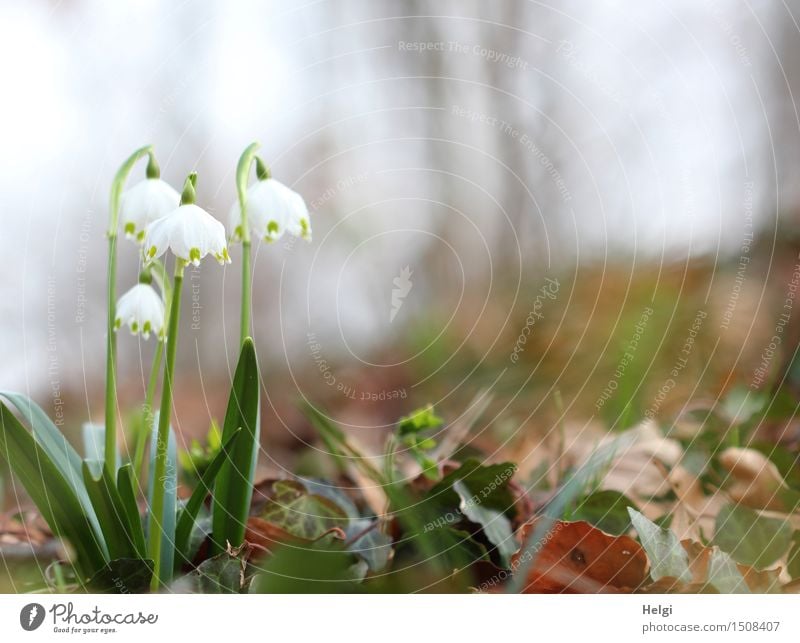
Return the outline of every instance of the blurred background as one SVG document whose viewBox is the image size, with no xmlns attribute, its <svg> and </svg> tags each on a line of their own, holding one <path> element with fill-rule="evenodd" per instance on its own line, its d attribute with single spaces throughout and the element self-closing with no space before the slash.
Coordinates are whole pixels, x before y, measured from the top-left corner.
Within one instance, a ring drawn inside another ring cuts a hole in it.
<svg viewBox="0 0 800 643">
<path fill-rule="evenodd" d="M 489 391 L 493 402 L 475 437 L 500 444 L 550 429 L 565 416 L 621 428 L 643 417 L 672 418 L 699 396 L 715 400 L 736 386 L 758 390 L 780 374 L 792 352 L 765 357 L 792 286 L 798 248 L 800 52 L 797 2 L 674 0 L 666 2 L 351 0 L 304 2 L 124 2 L 27 0 L 0 4 L 0 141 L 0 250 L 4 259 L 0 312 L 0 388 L 26 391 L 52 415 L 63 413 L 65 431 L 103 415 L 107 189 L 118 166 L 133 149 L 152 142 L 165 178 L 177 187 L 191 169 L 199 173 L 198 202 L 223 221 L 234 199 L 234 168 L 242 148 L 258 139 L 275 177 L 304 195 L 312 215 L 313 243 L 284 241 L 255 248 L 253 320 L 266 397 L 264 469 L 300 468 L 311 433 L 296 404 L 305 399 L 325 407 L 364 444 L 378 443 L 396 417 L 430 401 L 451 421 L 460 417 L 477 394 Z M 233 264 L 222 269 L 211 261 L 189 272 L 180 343 L 175 425 L 184 438 L 204 435 L 212 418 L 222 417 L 238 341 L 239 251 L 232 248 Z M 141 403 L 153 345 L 122 334 L 119 339 L 119 381 L 123 414 Z M 119 291 L 136 282 L 137 248 L 125 241 L 121 244 Z M 781 349 L 798 335 L 791 305 Z"/>
</svg>

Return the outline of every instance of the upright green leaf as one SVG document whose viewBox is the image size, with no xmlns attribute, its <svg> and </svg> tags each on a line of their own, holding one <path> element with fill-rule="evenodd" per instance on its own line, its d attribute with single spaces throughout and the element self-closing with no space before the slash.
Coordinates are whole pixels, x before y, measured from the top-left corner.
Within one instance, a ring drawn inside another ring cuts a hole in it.
<svg viewBox="0 0 800 643">
<path fill-rule="evenodd" d="M 688 555 L 675 534 L 654 524 L 638 511 L 628 508 L 631 521 L 638 534 L 643 547 L 647 554 L 651 564 L 650 573 L 651 578 L 656 581 L 664 577 L 674 577 L 686 583 L 692 582 L 692 575 L 689 566 Z"/>
<path fill-rule="evenodd" d="M 55 534 L 66 539 L 76 551 L 78 565 L 83 573 L 87 575 L 102 568 L 108 560 L 102 536 L 98 539 L 91 522 L 75 492 L 74 485 L 70 484 L 46 451 L 22 425 L 4 404 L 0 402 L 0 453 L 8 462 L 11 469 L 20 481 Z"/>
<path fill-rule="evenodd" d="M 130 558 L 143 557 L 145 552 L 137 549 L 129 517 L 115 484 L 106 467 L 101 466 L 99 471 L 93 471 L 92 465 L 88 462 L 83 463 L 83 477 L 88 492 L 97 513 L 111 560 Z"/>
<path fill-rule="evenodd" d="M 164 584 L 171 582 L 174 569 L 176 517 L 177 507 L 177 473 L 178 469 L 176 440 L 172 426 L 169 430 L 167 449 L 167 463 L 164 478 L 158 481 L 154 480 L 155 470 L 155 456 L 157 452 L 158 430 L 152 431 L 150 450 L 150 461 L 149 465 L 150 479 L 148 489 L 148 504 L 152 507 L 152 495 L 157 483 L 164 486 L 164 508 L 163 515 L 159 521 L 162 540 L 160 554 L 160 580 Z M 154 425 L 158 426 L 158 413 L 154 419 Z M 153 528 L 152 521 L 148 521 L 148 530 Z"/>
<path fill-rule="evenodd" d="M 78 499 L 90 523 L 102 550 L 104 546 L 100 526 L 83 482 L 81 458 L 63 434 L 38 405 L 33 400 L 22 394 L 6 391 L 0 391 L 0 396 L 5 397 L 19 412 L 31 427 L 33 437 L 60 472 Z"/>
<path fill-rule="evenodd" d="M 133 465 L 129 463 L 118 469 L 117 478 L 117 487 L 122 504 L 123 509 L 127 516 L 127 520 L 135 547 L 143 558 L 146 554 L 146 545 L 143 525 L 136 498 L 136 492 L 134 486 L 134 480 Z"/>
<path fill-rule="evenodd" d="M 224 551 L 228 542 L 235 547 L 242 544 L 253 491 L 253 481 L 258 453 L 260 432 L 259 423 L 259 377 L 254 346 L 251 338 L 247 338 L 243 343 L 230 394 L 222 434 L 223 442 L 227 441 L 239 427 L 243 433 L 232 449 L 229 457 L 224 461 L 216 478 L 212 508 L 212 540 L 217 551 Z"/>
<path fill-rule="evenodd" d="M 213 459 L 205 469 L 196 487 L 180 514 L 177 524 L 175 540 L 175 549 L 182 557 L 188 557 L 188 550 L 191 534 L 199 511 L 205 498 L 211 491 L 215 480 L 224 463 L 228 458 L 243 431 L 239 427 L 223 444 Z"/>
</svg>

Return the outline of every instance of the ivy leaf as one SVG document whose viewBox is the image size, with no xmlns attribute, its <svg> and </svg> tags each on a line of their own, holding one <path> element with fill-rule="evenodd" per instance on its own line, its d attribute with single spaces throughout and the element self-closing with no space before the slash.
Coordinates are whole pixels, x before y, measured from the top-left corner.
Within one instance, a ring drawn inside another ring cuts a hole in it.
<svg viewBox="0 0 800 643">
<path fill-rule="evenodd" d="M 630 519 L 639 536 L 641 543 L 647 554 L 651 564 L 650 573 L 651 578 L 656 581 L 664 577 L 673 577 L 686 583 L 692 582 L 692 575 L 689 568 L 688 555 L 675 534 L 656 525 L 639 512 L 631 508 L 628 508 Z"/>
<path fill-rule="evenodd" d="M 750 594 L 748 586 L 744 578 L 740 572 L 736 563 L 729 555 L 714 547 L 710 558 L 707 577 L 707 581 L 722 593 L 729 594 L 740 593 L 738 594 Z"/>
<path fill-rule="evenodd" d="M 320 495 L 309 494 L 301 483 L 287 480 L 273 482 L 274 494 L 260 515 L 262 519 L 280 526 L 288 532 L 298 537 L 313 540 L 319 538 L 326 532 L 333 528 L 347 529 L 349 520 L 344 511 L 332 501 Z"/>
<path fill-rule="evenodd" d="M 787 521 L 763 516 L 755 511 L 743 506 L 729 504 L 722 508 L 716 518 L 713 542 L 723 550 L 729 553 L 738 562 L 762 569 L 778 560 L 787 550 L 791 544 L 792 530 Z"/>
<path fill-rule="evenodd" d="M 329 482 L 323 480 L 311 478 L 299 478 L 299 482 L 303 485 L 308 493 L 326 498 L 335 504 L 346 514 L 349 519 L 354 520 L 360 517 L 358 510 L 353 502 L 341 489 Z"/>
<path fill-rule="evenodd" d="M 198 591 L 205 594 L 234 594 L 241 593 L 246 586 L 245 577 L 245 562 L 237 556 L 233 556 L 226 552 L 213 557 L 202 562 L 190 576 L 197 586 Z"/>
</svg>

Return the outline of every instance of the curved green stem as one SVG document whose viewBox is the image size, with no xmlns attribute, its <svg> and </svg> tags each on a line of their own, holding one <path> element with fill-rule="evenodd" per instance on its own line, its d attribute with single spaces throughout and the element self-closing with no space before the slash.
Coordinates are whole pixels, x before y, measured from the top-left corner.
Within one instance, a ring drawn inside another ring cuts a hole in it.
<svg viewBox="0 0 800 643">
<path fill-rule="evenodd" d="M 142 480 L 142 469 L 145 447 L 149 440 L 151 433 L 154 419 L 153 404 L 159 371 L 164 350 L 164 342 L 159 340 L 156 348 L 151 367 L 143 410 L 143 425 L 137 439 L 134 458 L 133 469 L 135 480 L 134 489 L 137 488 L 136 482 Z"/>
<path fill-rule="evenodd" d="M 250 316 L 251 304 L 252 278 L 250 266 L 250 250 L 251 246 L 250 241 L 242 241 L 242 248 L 241 262 L 242 266 L 242 284 L 241 305 L 240 328 L 240 346 L 243 345 L 244 341 L 250 334 Z"/>
<path fill-rule="evenodd" d="M 161 525 L 163 520 L 165 488 L 163 483 L 166 471 L 169 429 L 173 392 L 173 378 L 176 354 L 181 292 L 184 268 L 184 261 L 176 259 L 172 298 L 170 306 L 166 354 L 156 447 L 155 468 L 153 477 L 152 502 L 148 538 L 148 556 L 154 563 L 154 572 L 151 582 L 151 591 L 157 591 L 160 584 L 161 568 Z"/>
<path fill-rule="evenodd" d="M 260 146 L 259 142 L 252 142 L 244 151 L 240 157 L 237 166 L 236 179 L 237 195 L 241 212 L 242 264 L 242 284 L 240 330 L 240 345 L 243 345 L 244 341 L 250 334 L 250 317 L 252 282 L 250 263 L 250 251 L 251 243 L 250 232 L 247 215 L 247 185 L 251 166 L 256 158 L 256 153 Z"/>
<path fill-rule="evenodd" d="M 131 170 L 137 161 L 145 155 L 152 156 L 152 146 L 147 145 L 134 152 L 120 167 L 112 183 L 110 199 L 108 237 L 109 241 L 109 251 L 107 273 L 107 335 L 105 409 L 105 443 L 104 456 L 105 466 L 112 478 L 116 477 L 116 418 L 117 410 L 116 387 L 116 337 L 115 328 L 116 306 L 116 271 L 117 237 L 120 203 L 124 185 Z"/>
</svg>

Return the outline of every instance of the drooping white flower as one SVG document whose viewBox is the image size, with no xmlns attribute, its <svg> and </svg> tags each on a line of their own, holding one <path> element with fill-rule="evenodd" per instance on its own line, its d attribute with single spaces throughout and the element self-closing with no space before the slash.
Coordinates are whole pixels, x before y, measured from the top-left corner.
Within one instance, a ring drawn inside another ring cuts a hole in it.
<svg viewBox="0 0 800 643">
<path fill-rule="evenodd" d="M 119 329 L 125 323 L 134 335 L 141 333 L 144 338 L 148 339 L 151 332 L 156 334 L 159 339 L 163 339 L 165 332 L 165 317 L 163 300 L 159 295 L 150 285 L 139 283 L 125 293 L 118 301 L 116 307 L 115 328 Z"/>
<path fill-rule="evenodd" d="M 122 194 L 120 208 L 120 216 L 124 232 L 127 238 L 141 243 L 144 239 L 145 229 L 151 222 L 168 214 L 177 208 L 180 202 L 180 194 L 171 186 L 159 178 L 146 178 Z"/>
<path fill-rule="evenodd" d="M 271 242 L 278 240 L 286 233 L 311 241 L 311 230 L 309 213 L 303 197 L 275 179 L 266 178 L 257 181 L 248 189 L 246 199 L 248 225 L 252 236 Z M 228 231 L 230 239 L 237 242 L 242 239 L 241 216 L 241 209 L 237 199 L 230 210 Z"/>
<path fill-rule="evenodd" d="M 224 226 L 206 211 L 193 203 L 187 203 L 178 207 L 167 215 L 149 224 L 146 230 L 143 248 L 145 261 L 161 256 L 169 248 L 176 257 L 197 266 L 208 253 L 214 256 L 220 264 L 231 262 L 228 252 Z"/>
</svg>

